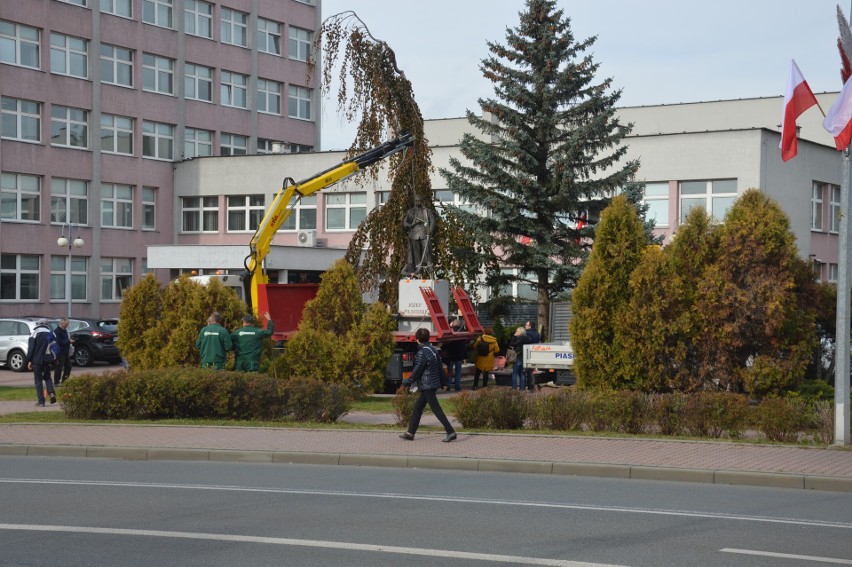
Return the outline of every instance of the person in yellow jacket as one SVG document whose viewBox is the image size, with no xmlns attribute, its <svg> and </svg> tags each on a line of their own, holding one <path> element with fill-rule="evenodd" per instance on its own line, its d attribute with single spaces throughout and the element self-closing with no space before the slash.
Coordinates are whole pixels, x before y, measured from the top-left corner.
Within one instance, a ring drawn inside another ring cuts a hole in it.
<svg viewBox="0 0 852 567">
<path fill-rule="evenodd" d="M 493 329 L 489 327 L 485 327 L 483 335 L 476 339 L 473 345 L 473 349 L 476 354 L 474 375 L 472 389 L 475 390 L 478 388 L 480 374 L 483 374 L 483 387 L 487 387 L 490 373 L 494 368 L 494 357 L 499 351 L 499 346 L 497 340 L 493 335 Z"/>
</svg>

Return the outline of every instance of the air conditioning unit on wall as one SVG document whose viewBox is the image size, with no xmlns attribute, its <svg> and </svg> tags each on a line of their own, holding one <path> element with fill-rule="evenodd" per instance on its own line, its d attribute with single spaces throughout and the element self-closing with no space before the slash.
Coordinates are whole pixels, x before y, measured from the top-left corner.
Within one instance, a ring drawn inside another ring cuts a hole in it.
<svg viewBox="0 0 852 567">
<path fill-rule="evenodd" d="M 297 240 L 298 246 L 307 247 L 315 247 L 317 244 L 317 237 L 316 230 L 301 230 L 297 232 Z"/>
</svg>

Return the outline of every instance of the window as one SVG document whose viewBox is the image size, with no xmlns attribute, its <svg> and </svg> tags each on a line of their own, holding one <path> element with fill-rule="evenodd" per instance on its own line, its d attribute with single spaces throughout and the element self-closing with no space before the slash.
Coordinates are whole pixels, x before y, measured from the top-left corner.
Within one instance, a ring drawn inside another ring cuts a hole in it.
<svg viewBox="0 0 852 567">
<path fill-rule="evenodd" d="M 175 126 L 167 124 L 148 121 L 143 121 L 143 156 L 154 159 L 173 160 L 174 130 Z"/>
<path fill-rule="evenodd" d="M 221 71 L 220 103 L 224 106 L 230 106 L 240 108 L 247 108 L 247 92 L 248 76 L 227 71 Z"/>
<path fill-rule="evenodd" d="M 143 90 L 165 94 L 174 94 L 174 60 L 168 58 L 146 53 L 143 53 Z"/>
<path fill-rule="evenodd" d="M 227 229 L 229 232 L 246 231 L 255 231 L 258 227 L 265 213 L 264 199 L 264 195 L 239 195 L 239 196 L 227 196 Z"/>
<path fill-rule="evenodd" d="M 51 263 L 50 286 L 50 300 L 67 301 L 67 283 L 66 279 L 68 275 L 68 256 L 51 256 Z M 72 255 L 70 264 L 71 266 L 71 295 L 72 301 L 83 302 L 87 300 L 87 258 Z"/>
<path fill-rule="evenodd" d="M 218 232 L 218 197 L 212 196 L 207 197 L 186 197 L 181 199 L 182 207 L 182 232 Z"/>
<path fill-rule="evenodd" d="M 87 4 L 87 0 L 58 0 L 65 3 L 67 3 L 85 7 Z"/>
<path fill-rule="evenodd" d="M 100 0 L 100 6 L 101 12 L 109 13 L 111 14 L 128 18 L 132 18 L 132 0 Z"/>
<path fill-rule="evenodd" d="M 125 290 L 129 288 L 132 284 L 132 267 L 133 263 L 132 259 L 124 258 L 101 258 L 101 299 L 108 301 L 117 301 L 121 299 Z"/>
<path fill-rule="evenodd" d="M 39 293 L 40 257 L 35 255 L 25 255 L 3 254 L 0 257 L 0 300 L 14 301 L 39 300 Z"/>
<path fill-rule="evenodd" d="M 284 142 L 265 139 L 258 139 L 257 154 L 281 154 L 288 153 L 287 150 L 288 144 Z"/>
<path fill-rule="evenodd" d="M 448 189 L 440 189 L 434 191 L 434 198 L 437 204 L 454 206 L 469 212 L 476 212 L 476 207 L 461 199 L 459 195 Z M 443 207 L 438 207 L 439 214 L 443 214 Z"/>
<path fill-rule="evenodd" d="M 656 227 L 669 227 L 669 221 L 668 209 L 669 205 L 669 186 L 668 182 L 645 183 L 644 199 L 644 203 L 648 205 L 648 209 L 646 215 L 646 219 L 654 221 Z"/>
<path fill-rule="evenodd" d="M 288 117 L 310 120 L 312 118 L 311 103 L 312 90 L 307 88 L 291 85 L 289 86 L 288 109 Z"/>
<path fill-rule="evenodd" d="M 311 53 L 312 36 L 311 31 L 291 26 L 290 25 L 288 35 L 288 55 L 290 59 L 302 61 L 307 61 Z"/>
<path fill-rule="evenodd" d="M 828 282 L 836 284 L 838 277 L 838 264 L 834 263 L 828 263 Z"/>
<path fill-rule="evenodd" d="M 824 184 L 814 182 L 812 188 L 812 199 L 811 222 L 811 231 L 821 231 L 823 226 L 823 192 Z"/>
<path fill-rule="evenodd" d="M 294 230 L 317 229 L 317 197 L 315 194 L 309 196 L 303 197 L 298 201 L 290 217 L 285 220 L 279 230 L 286 230 L 290 231 Z"/>
<path fill-rule="evenodd" d="M 281 111 L 281 84 L 274 81 L 262 79 L 258 79 L 258 85 L 257 108 L 258 112 L 280 115 Z"/>
<path fill-rule="evenodd" d="M 50 64 L 51 72 L 81 78 L 88 78 L 88 40 L 56 33 L 51 33 Z"/>
<path fill-rule="evenodd" d="M 111 228 L 133 228 L 133 188 L 129 185 L 103 183 L 101 186 L 101 226 Z"/>
<path fill-rule="evenodd" d="M 2 137 L 13 140 L 39 142 L 40 138 L 41 120 L 40 115 L 41 107 L 40 103 L 7 97 L 0 97 L 0 106 L 2 106 Z"/>
<path fill-rule="evenodd" d="M 88 225 L 88 181 L 67 179 L 55 177 L 51 180 L 51 213 L 50 222 L 55 223 L 71 223 L 79 225 Z"/>
<path fill-rule="evenodd" d="M 736 180 L 716 180 L 708 181 L 703 180 L 699 181 L 685 181 L 680 183 L 680 224 L 684 222 L 690 210 L 694 207 L 704 207 L 714 222 L 721 222 L 736 198 Z"/>
<path fill-rule="evenodd" d="M 537 292 L 535 287 L 531 284 L 523 281 L 531 277 L 517 268 L 501 268 L 501 274 L 507 276 L 514 278 L 514 280 L 507 284 L 499 287 L 499 294 L 502 296 L 514 297 L 520 299 L 533 301 L 537 299 Z"/>
<path fill-rule="evenodd" d="M 173 7 L 173 0 L 143 0 L 143 22 L 163 27 L 172 28 Z"/>
<path fill-rule="evenodd" d="M 199 100 L 207 102 L 212 102 L 213 75 L 213 69 L 204 66 L 188 63 L 185 66 L 185 97 L 188 99 Z"/>
<path fill-rule="evenodd" d="M 230 44 L 245 47 L 247 46 L 248 14 L 234 10 L 222 7 L 220 17 L 220 39 L 222 43 Z"/>
<path fill-rule="evenodd" d="M 113 153 L 127 155 L 133 155 L 134 151 L 134 134 L 133 119 L 128 117 L 110 115 L 108 114 L 102 114 L 101 119 L 100 140 L 101 138 L 101 150 L 108 153 Z"/>
<path fill-rule="evenodd" d="M 354 192 L 352 193 L 330 193 L 325 196 L 326 208 L 326 230 L 355 230 L 364 219 L 367 211 L 366 204 L 366 192 Z"/>
<path fill-rule="evenodd" d="M 153 187 L 145 186 L 142 189 L 142 230 L 156 230 L 156 206 L 157 188 Z"/>
<path fill-rule="evenodd" d="M 380 207 L 385 205 L 388 201 L 390 196 L 390 191 L 376 191 L 375 194 L 376 207 Z"/>
<path fill-rule="evenodd" d="M 100 49 L 101 69 L 101 79 L 102 83 L 113 84 L 128 87 L 133 87 L 133 52 L 127 49 L 104 44 L 102 44 Z"/>
<path fill-rule="evenodd" d="M 830 191 L 830 213 L 831 217 L 830 232 L 835 233 L 839 233 L 840 229 L 840 223 L 842 214 L 841 209 L 841 187 L 834 185 L 829 185 Z"/>
<path fill-rule="evenodd" d="M 40 65 L 40 33 L 38 29 L 5 21 L 0 21 L 0 63 L 4 63 L 39 69 Z"/>
<path fill-rule="evenodd" d="M 51 145 L 78 148 L 88 148 L 88 112 L 84 110 L 55 105 L 51 106 Z"/>
<path fill-rule="evenodd" d="M 196 157 L 213 155 L 213 132 L 209 131 L 190 128 L 185 128 L 184 151 L 184 159 L 190 159 Z"/>
<path fill-rule="evenodd" d="M 185 8 L 184 29 L 187 34 L 208 38 L 212 38 L 212 4 L 200 0 L 185 0 L 184 4 Z"/>
<path fill-rule="evenodd" d="M 239 155 L 247 155 L 248 137 L 240 135 L 223 133 L 221 136 L 220 147 L 220 156 Z"/>
<path fill-rule="evenodd" d="M 257 47 L 259 52 L 272 54 L 280 56 L 282 53 L 281 49 L 282 43 L 282 36 L 281 32 L 282 26 L 280 23 L 262 18 L 258 18 Z"/>
<path fill-rule="evenodd" d="M 40 177 L 31 175 L 8 173 L 1 173 L 0 178 L 0 219 L 4 220 L 40 222 L 41 186 Z"/>
</svg>

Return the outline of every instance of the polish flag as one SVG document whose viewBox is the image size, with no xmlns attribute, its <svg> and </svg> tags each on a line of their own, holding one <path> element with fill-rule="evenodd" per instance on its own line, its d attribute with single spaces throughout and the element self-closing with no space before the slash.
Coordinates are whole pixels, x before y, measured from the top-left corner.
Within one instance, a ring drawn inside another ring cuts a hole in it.
<svg viewBox="0 0 852 567">
<path fill-rule="evenodd" d="M 784 102 L 784 114 L 782 124 L 782 139 L 779 146 L 782 154 L 782 160 L 786 162 L 797 155 L 797 128 L 796 121 L 799 116 L 812 106 L 817 105 L 818 103 L 809 86 L 803 77 L 795 61 L 791 60 L 790 72 Z"/>
<path fill-rule="evenodd" d="M 839 151 L 845 150 L 849 145 L 852 138 L 852 85 L 852 80 L 848 80 L 844 85 L 837 99 L 833 104 L 823 122 L 824 128 L 834 136 L 836 148 Z"/>
</svg>

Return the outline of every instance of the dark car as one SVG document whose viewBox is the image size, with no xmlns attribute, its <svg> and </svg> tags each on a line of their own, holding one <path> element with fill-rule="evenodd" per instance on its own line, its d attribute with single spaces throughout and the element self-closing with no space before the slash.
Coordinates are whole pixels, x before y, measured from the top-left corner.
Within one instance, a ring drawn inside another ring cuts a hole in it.
<svg viewBox="0 0 852 567">
<path fill-rule="evenodd" d="M 68 332 L 75 350 L 72 361 L 78 366 L 89 366 L 96 361 L 104 361 L 112 363 L 120 363 L 122 359 L 116 344 L 118 333 L 118 319 L 69 319 Z"/>
</svg>

